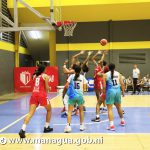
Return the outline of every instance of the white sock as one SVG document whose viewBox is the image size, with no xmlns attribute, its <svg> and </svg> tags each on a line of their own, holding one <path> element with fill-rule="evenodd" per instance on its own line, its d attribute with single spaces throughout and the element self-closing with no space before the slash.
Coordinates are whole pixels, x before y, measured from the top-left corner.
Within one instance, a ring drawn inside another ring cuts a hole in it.
<svg viewBox="0 0 150 150">
<path fill-rule="evenodd" d="M 67 123 L 67 126 L 70 126 L 70 123 Z"/>
<path fill-rule="evenodd" d="M 25 131 L 26 128 L 26 124 L 23 124 L 22 126 L 22 130 Z"/>
<path fill-rule="evenodd" d="M 46 128 L 48 128 L 49 124 L 49 122 L 46 122 L 45 125 Z"/>
<path fill-rule="evenodd" d="M 96 118 L 99 118 L 99 115 L 96 115 Z"/>
<path fill-rule="evenodd" d="M 121 121 L 124 121 L 124 118 L 121 118 Z"/>
<path fill-rule="evenodd" d="M 112 121 L 110 121 L 110 126 L 114 126 L 114 122 Z"/>
</svg>

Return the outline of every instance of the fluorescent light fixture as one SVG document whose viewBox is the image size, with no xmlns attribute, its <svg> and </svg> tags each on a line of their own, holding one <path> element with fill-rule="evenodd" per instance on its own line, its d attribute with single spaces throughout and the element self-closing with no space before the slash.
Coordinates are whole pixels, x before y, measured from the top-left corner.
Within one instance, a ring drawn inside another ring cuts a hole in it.
<svg viewBox="0 0 150 150">
<path fill-rule="evenodd" d="M 31 37 L 31 38 L 36 39 L 40 39 L 41 38 L 41 34 L 40 31 L 30 31 L 29 34 Z"/>
</svg>

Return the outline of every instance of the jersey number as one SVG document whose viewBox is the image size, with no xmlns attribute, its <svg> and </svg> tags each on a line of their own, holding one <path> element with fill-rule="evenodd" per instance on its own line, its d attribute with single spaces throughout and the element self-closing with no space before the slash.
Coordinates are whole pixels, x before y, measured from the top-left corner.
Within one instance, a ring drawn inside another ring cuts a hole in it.
<svg viewBox="0 0 150 150">
<path fill-rule="evenodd" d="M 113 86 L 116 86 L 117 84 L 117 80 L 112 80 L 113 84 Z"/>
<path fill-rule="evenodd" d="M 74 86 L 75 84 L 74 88 L 76 89 L 80 89 L 80 83 L 76 83 L 75 81 Z"/>
<path fill-rule="evenodd" d="M 39 86 L 39 84 L 40 78 L 36 78 L 35 85 L 35 86 Z"/>
</svg>

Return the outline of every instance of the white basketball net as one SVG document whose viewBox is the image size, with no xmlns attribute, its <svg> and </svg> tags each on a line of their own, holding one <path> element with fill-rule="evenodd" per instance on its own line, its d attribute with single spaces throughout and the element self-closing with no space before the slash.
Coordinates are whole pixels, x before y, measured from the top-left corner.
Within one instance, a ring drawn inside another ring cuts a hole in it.
<svg viewBox="0 0 150 150">
<path fill-rule="evenodd" d="M 73 32 L 77 24 L 76 22 L 69 22 L 71 23 L 67 23 L 63 24 L 64 34 L 64 36 L 73 36 Z"/>
</svg>

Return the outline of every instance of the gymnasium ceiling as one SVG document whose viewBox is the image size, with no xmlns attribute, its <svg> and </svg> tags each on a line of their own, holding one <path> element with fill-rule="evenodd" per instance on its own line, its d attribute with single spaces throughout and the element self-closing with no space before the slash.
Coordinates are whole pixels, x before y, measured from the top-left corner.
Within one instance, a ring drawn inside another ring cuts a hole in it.
<svg viewBox="0 0 150 150">
<path fill-rule="evenodd" d="M 150 0 L 54 0 L 57 6 L 61 5 L 62 16 L 62 20 L 71 20 L 79 22 L 91 22 L 98 21 L 119 20 L 133 20 L 150 19 Z M 24 23 L 43 23 L 43 21 L 37 17 L 32 13 L 20 4 L 18 5 L 19 9 L 19 21 L 21 24 Z M 50 0 L 24 0 L 25 2 L 37 10 L 44 15 L 48 17 L 50 16 Z M 12 0 L 8 0 L 8 8 L 9 8 L 12 15 L 13 17 L 13 2 Z"/>
<path fill-rule="evenodd" d="M 93 22 L 98 21 L 119 20 L 133 20 L 150 19 L 150 0 L 53 0 L 55 1 L 55 5 L 60 6 L 61 4 L 61 14 L 62 20 L 70 20 L 80 22 Z M 31 54 L 37 60 L 48 60 L 49 54 L 49 33 L 45 31 L 37 31 L 40 32 L 41 38 L 39 39 L 35 39 L 30 36 L 30 31 L 25 31 L 24 34 L 26 38 L 25 37 L 26 44 L 27 42 L 27 47 Z M 24 26 L 35 26 L 39 25 L 41 26 L 45 24 L 45 22 L 36 16 L 21 4 L 18 4 L 19 25 Z M 39 12 L 45 16 L 49 17 L 50 15 L 50 0 L 22 0 L 24 1 L 32 7 L 39 11 Z M 7 0 L 8 4 L 8 7 L 13 18 L 13 0 Z"/>
</svg>

